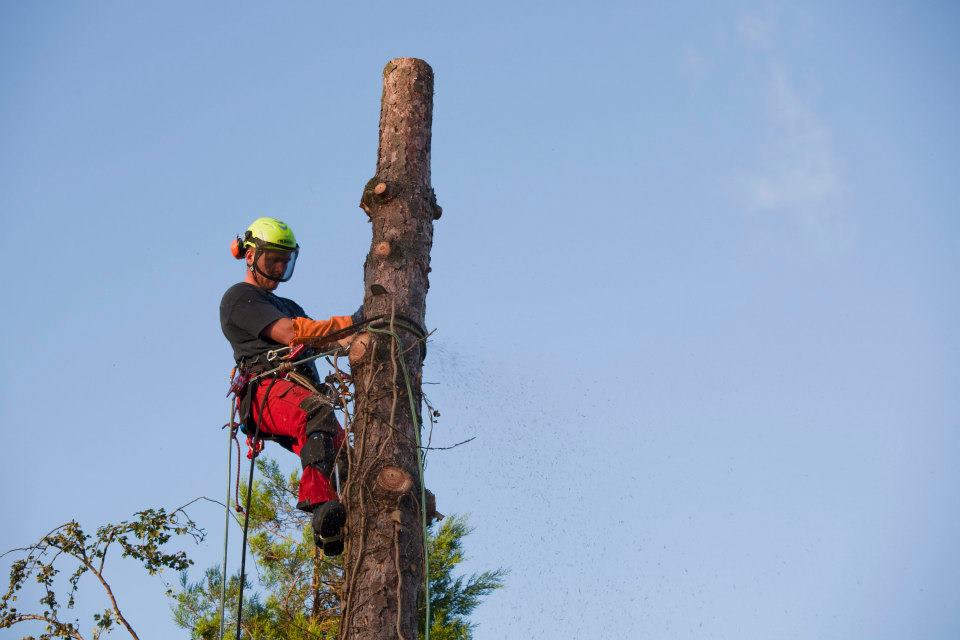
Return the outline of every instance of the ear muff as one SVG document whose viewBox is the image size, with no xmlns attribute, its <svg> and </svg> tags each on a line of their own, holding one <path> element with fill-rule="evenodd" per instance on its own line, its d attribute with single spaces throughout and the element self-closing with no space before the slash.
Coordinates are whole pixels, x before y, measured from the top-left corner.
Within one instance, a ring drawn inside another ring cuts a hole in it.
<svg viewBox="0 0 960 640">
<path fill-rule="evenodd" d="M 232 256 L 236 259 L 243 259 L 244 253 L 240 236 L 236 236 L 232 242 L 230 248 L 230 252 Z"/>
<path fill-rule="evenodd" d="M 252 237 L 252 233 L 248 229 L 243 236 L 236 236 L 232 242 L 230 248 L 230 253 L 234 258 L 239 260 L 244 259 L 246 251 L 245 244 Z"/>
</svg>

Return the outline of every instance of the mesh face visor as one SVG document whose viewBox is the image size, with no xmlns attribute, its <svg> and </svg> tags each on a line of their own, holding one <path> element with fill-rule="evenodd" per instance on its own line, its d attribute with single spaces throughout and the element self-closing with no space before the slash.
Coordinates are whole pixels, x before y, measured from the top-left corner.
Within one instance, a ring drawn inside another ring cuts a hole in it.
<svg viewBox="0 0 960 640">
<path fill-rule="evenodd" d="M 253 264 L 254 269 L 258 274 L 267 279 L 278 282 L 286 282 L 292 277 L 299 252 L 299 246 L 292 250 L 254 239 L 256 246 Z"/>
</svg>

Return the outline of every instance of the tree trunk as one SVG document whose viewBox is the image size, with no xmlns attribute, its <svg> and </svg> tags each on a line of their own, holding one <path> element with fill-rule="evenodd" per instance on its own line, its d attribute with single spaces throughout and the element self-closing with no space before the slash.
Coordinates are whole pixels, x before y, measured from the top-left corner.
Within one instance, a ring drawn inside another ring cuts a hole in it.
<svg viewBox="0 0 960 640">
<path fill-rule="evenodd" d="M 350 361 L 356 392 L 350 472 L 343 494 L 348 513 L 345 564 L 345 604 L 341 629 L 343 639 L 417 639 L 417 605 L 424 578 L 424 536 L 421 518 L 421 484 L 415 428 L 420 421 L 422 359 L 426 350 L 420 335 L 398 325 L 394 328 L 402 343 L 398 345 L 392 336 L 365 332 L 351 346 Z M 441 214 L 429 181 L 433 86 L 433 70 L 422 60 L 401 57 L 385 65 L 376 176 L 366 184 L 360 205 L 372 222 L 372 246 L 365 262 L 364 312 L 367 318 L 379 315 L 407 318 L 423 328 L 434 220 Z M 405 361 L 417 414 L 415 423 L 399 358 Z"/>
</svg>

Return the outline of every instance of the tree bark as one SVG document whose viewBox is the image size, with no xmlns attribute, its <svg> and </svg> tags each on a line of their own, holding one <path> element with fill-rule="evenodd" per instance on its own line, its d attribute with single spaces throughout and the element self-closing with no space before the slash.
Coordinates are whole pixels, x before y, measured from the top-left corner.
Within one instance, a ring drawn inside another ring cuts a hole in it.
<svg viewBox="0 0 960 640">
<path fill-rule="evenodd" d="M 341 629 L 343 639 L 417 639 L 417 606 L 424 579 L 424 537 L 421 519 L 421 485 L 415 427 L 420 421 L 422 360 L 426 350 L 421 335 L 395 325 L 400 345 L 391 336 L 375 333 L 361 334 L 349 351 L 356 392 L 350 472 L 343 494 L 348 513 L 345 564 L 345 604 Z M 367 318 L 379 315 L 405 317 L 423 328 L 434 220 L 441 214 L 430 181 L 430 157 L 433 87 L 433 70 L 421 59 L 401 58 L 390 61 L 384 69 L 379 142 L 376 175 L 365 186 L 360 205 L 372 222 L 372 241 L 365 265 L 364 312 Z M 418 416 L 413 420 L 400 360 L 406 363 Z"/>
</svg>

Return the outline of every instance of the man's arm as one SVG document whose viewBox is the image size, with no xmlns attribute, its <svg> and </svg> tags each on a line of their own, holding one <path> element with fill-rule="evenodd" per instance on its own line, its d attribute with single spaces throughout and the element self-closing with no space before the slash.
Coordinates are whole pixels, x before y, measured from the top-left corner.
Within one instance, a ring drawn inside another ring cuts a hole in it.
<svg viewBox="0 0 960 640">
<path fill-rule="evenodd" d="M 303 342 L 313 338 L 320 338 L 334 332 L 350 326 L 354 323 L 350 316 L 334 316 L 327 320 L 319 321 L 301 317 L 295 318 L 281 318 L 268 325 L 260 334 L 277 343 L 290 345 L 295 342 Z M 353 340 L 355 336 L 351 335 L 337 341 L 342 346 L 347 347 Z"/>
<path fill-rule="evenodd" d="M 266 327 L 261 333 L 262 336 L 278 343 L 288 345 L 293 341 L 295 334 L 293 319 L 284 317 L 277 320 Z"/>
</svg>

